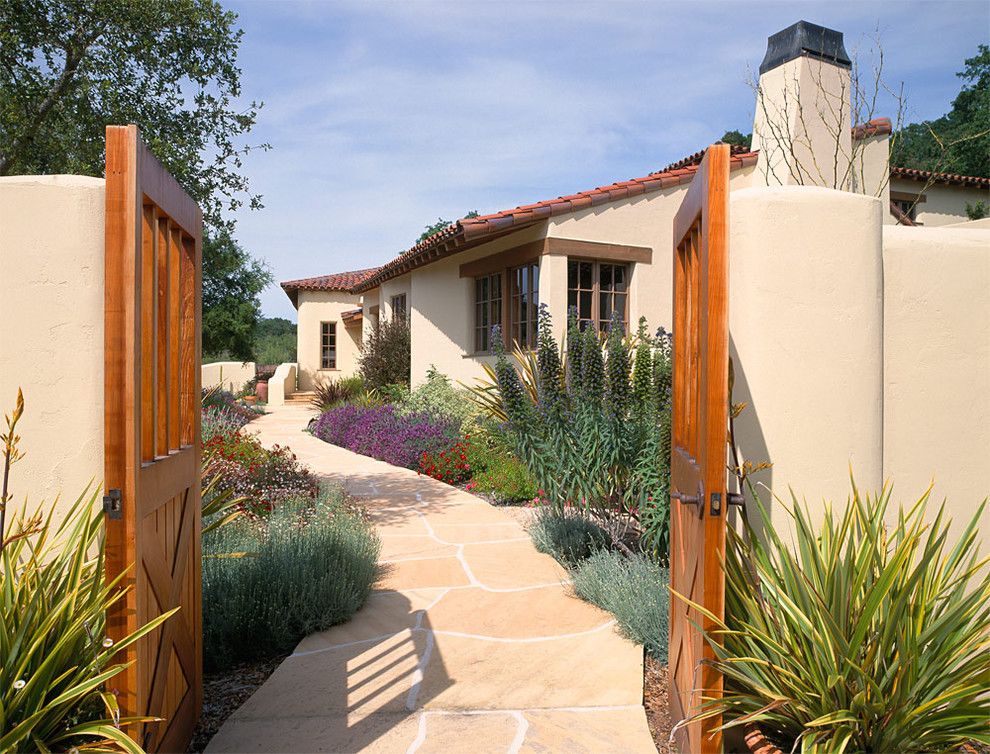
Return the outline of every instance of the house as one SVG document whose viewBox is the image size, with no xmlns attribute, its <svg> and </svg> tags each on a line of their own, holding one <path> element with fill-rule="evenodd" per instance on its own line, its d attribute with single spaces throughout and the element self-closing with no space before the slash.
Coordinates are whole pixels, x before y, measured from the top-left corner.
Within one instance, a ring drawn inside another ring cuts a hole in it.
<svg viewBox="0 0 990 754">
<path fill-rule="evenodd" d="M 705 152 L 699 152 L 645 176 L 453 223 L 378 268 L 281 283 L 298 310 L 300 389 L 308 389 L 321 375 L 352 374 L 361 340 L 382 317 L 405 317 L 411 329 L 411 371 L 413 384 L 422 381 L 431 366 L 466 384 L 483 375 L 482 364 L 491 362 L 491 327 L 501 325 L 506 345 L 534 348 L 538 307 L 546 303 L 559 334 L 564 328 L 569 307 L 576 307 L 581 321 L 602 329 L 617 310 L 629 328 L 645 315 L 651 328 L 671 325 L 672 220 Z M 779 33 L 762 67 L 753 148 L 732 147 L 730 191 L 766 185 L 817 184 L 879 197 L 887 224 L 939 226 L 967 221 L 966 205 L 989 200 L 990 179 L 935 173 L 889 166 L 891 122 L 883 117 L 851 128 L 849 107 L 830 108 L 819 103 L 838 91 L 848 101 L 849 63 L 839 33 L 801 22 Z M 800 164 L 801 151 L 822 151 L 846 154 L 846 166 L 825 177 Z M 802 78 L 822 88 L 817 94 L 796 96 L 791 87 Z M 807 125 L 809 112 L 818 116 L 818 128 Z M 793 107 L 807 107 L 797 119 Z M 838 112 L 832 122 L 826 112 Z M 814 50 L 815 40 L 826 42 Z"/>
</svg>

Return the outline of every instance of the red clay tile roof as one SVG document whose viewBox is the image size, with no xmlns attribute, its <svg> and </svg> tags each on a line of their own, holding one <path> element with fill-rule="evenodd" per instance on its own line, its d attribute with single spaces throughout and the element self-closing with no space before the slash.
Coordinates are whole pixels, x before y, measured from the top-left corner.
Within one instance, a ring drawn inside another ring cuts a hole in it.
<svg viewBox="0 0 990 754">
<path fill-rule="evenodd" d="M 871 120 L 865 123 L 856 125 L 852 129 L 852 135 L 853 139 L 862 139 L 880 135 L 888 135 L 892 133 L 892 125 L 889 118 L 884 117 Z"/>
<path fill-rule="evenodd" d="M 890 171 L 891 178 L 900 178 L 923 181 L 928 181 L 947 184 L 981 188 L 990 188 L 990 178 L 977 176 L 968 176 L 948 173 L 944 173 L 901 167 L 891 166 Z"/>
<path fill-rule="evenodd" d="M 575 211 L 688 183 L 693 177 L 704 155 L 703 150 L 646 176 L 601 186 L 593 189 L 474 218 L 460 220 L 425 239 L 386 264 L 354 288 L 355 292 L 370 290 L 384 281 L 429 263 L 500 236 L 543 221 L 550 217 Z M 729 169 L 736 169 L 756 164 L 757 154 L 742 146 L 733 146 Z"/>
<path fill-rule="evenodd" d="M 355 287 L 366 280 L 380 269 L 376 267 L 359 270 L 342 272 L 323 276 L 286 281 L 280 284 L 295 306 L 297 298 L 297 291 L 302 290 L 352 292 Z"/>
<path fill-rule="evenodd" d="M 341 313 L 341 318 L 346 325 L 356 324 L 361 322 L 363 318 L 363 308 L 355 308 L 357 309 L 348 310 Z"/>
</svg>

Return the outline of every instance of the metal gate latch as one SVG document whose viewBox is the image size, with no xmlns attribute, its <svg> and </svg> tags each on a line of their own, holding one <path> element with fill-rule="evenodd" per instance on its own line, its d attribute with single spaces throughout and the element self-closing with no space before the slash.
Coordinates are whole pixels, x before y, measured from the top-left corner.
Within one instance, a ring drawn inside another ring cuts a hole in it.
<svg viewBox="0 0 990 754">
<path fill-rule="evenodd" d="M 122 495 L 120 489 L 114 488 L 107 491 L 109 493 L 103 497 L 103 509 L 108 518 L 114 520 L 122 519 L 123 515 L 122 508 Z"/>
</svg>

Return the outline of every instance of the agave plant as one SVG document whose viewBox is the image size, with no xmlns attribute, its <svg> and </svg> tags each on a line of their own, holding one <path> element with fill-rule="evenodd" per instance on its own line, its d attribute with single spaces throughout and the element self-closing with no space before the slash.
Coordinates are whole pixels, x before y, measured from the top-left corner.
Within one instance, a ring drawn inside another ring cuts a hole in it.
<svg viewBox="0 0 990 754">
<path fill-rule="evenodd" d="M 943 505 L 929 524 L 924 520 L 929 494 L 891 516 L 889 487 L 876 496 L 863 497 L 854 486 L 851 498 L 841 511 L 827 506 L 820 528 L 813 527 L 811 513 L 794 499 L 786 508 L 793 520 L 794 545 L 785 544 L 759 500 L 766 542 L 747 526 L 741 535 L 730 529 L 725 562 L 725 622 L 707 637 L 716 657 L 711 663 L 726 678 L 723 697 L 707 701 L 697 719 L 723 714 L 724 728 L 757 723 L 765 736 L 783 749 L 815 754 L 851 752 L 956 752 L 969 741 L 990 744 L 988 680 L 990 676 L 990 578 L 986 560 L 977 558 L 977 536 L 986 501 L 959 536 L 950 536 Z"/>
</svg>

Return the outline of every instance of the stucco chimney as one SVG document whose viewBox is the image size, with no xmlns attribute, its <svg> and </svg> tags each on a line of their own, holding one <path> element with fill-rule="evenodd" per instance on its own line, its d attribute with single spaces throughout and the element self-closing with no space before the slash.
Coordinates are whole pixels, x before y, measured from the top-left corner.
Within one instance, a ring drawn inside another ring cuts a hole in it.
<svg viewBox="0 0 990 754">
<path fill-rule="evenodd" d="M 842 33 L 804 21 L 800 21 L 769 37 L 766 55 L 761 65 L 756 101 L 752 144 L 754 150 L 760 150 L 757 173 L 763 177 L 767 185 L 816 185 L 834 188 L 847 188 L 853 159 L 850 114 L 850 59 L 844 47 Z"/>
</svg>

